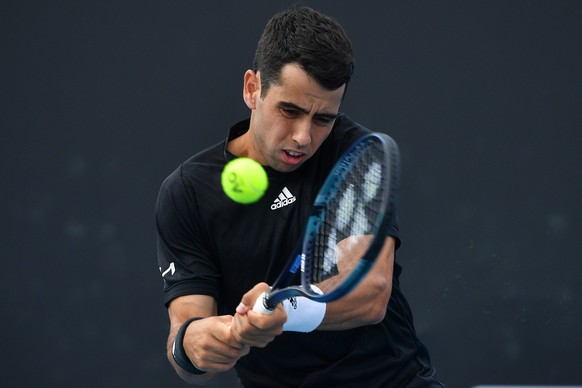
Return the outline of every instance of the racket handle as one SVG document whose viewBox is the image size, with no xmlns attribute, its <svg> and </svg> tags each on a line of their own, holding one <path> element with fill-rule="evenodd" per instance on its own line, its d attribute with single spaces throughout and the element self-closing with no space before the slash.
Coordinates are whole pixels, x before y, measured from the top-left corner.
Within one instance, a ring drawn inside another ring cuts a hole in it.
<svg viewBox="0 0 582 388">
<path fill-rule="evenodd" d="M 259 313 L 264 314 L 268 314 L 268 315 L 272 314 L 274 310 L 268 309 L 266 306 L 265 301 L 267 296 L 267 292 L 264 292 L 258 297 L 253 306 L 252 310 Z"/>
</svg>

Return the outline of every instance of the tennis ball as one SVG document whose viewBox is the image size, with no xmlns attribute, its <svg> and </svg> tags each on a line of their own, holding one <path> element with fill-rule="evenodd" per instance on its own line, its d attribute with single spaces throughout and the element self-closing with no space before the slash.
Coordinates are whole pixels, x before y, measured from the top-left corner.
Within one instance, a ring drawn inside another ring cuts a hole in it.
<svg viewBox="0 0 582 388">
<path fill-rule="evenodd" d="M 254 160 L 249 158 L 242 157 L 230 161 L 225 167 L 221 175 L 221 182 L 223 189 L 227 196 L 237 203 L 246 204 L 250 204 L 259 200 L 264 194 L 268 186 L 268 178 L 264 169 L 259 163 Z"/>
</svg>

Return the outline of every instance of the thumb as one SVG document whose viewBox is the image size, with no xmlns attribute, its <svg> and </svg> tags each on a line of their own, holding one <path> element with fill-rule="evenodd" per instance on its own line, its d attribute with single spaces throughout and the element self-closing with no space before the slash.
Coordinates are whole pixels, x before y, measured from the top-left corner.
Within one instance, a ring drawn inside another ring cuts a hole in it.
<svg viewBox="0 0 582 388">
<path fill-rule="evenodd" d="M 243 315 L 248 311 L 248 307 L 241 301 L 237 307 L 236 308 L 236 313 Z"/>
<path fill-rule="evenodd" d="M 236 309 L 237 314 L 244 314 L 248 312 L 252 307 L 257 299 L 265 292 L 269 291 L 271 289 L 267 283 L 262 282 L 254 286 L 251 290 L 244 294 L 239 304 Z"/>
</svg>

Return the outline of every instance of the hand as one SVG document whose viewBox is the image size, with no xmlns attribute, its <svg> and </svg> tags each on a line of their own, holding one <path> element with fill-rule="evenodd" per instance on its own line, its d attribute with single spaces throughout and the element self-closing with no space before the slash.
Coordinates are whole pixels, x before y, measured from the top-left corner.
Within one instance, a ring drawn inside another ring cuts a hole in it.
<svg viewBox="0 0 582 388">
<path fill-rule="evenodd" d="M 230 328 L 233 316 L 226 316 L 210 317 L 192 322 L 187 328 L 184 339 L 184 348 L 190 360 L 198 369 L 209 372 L 223 372 L 231 369 L 242 356 L 248 354 L 250 347 L 239 342 L 233 337 Z"/>
<path fill-rule="evenodd" d="M 251 346 L 260 347 L 264 347 L 269 343 L 273 341 L 275 337 L 283 332 L 283 325 L 287 319 L 287 315 L 280 303 L 272 313 L 268 315 L 255 312 L 251 309 L 256 300 L 262 293 L 270 290 L 270 287 L 265 283 L 259 283 L 242 297 L 241 302 L 237 308 L 232 324 L 231 329 L 233 336 L 239 343 Z"/>
</svg>

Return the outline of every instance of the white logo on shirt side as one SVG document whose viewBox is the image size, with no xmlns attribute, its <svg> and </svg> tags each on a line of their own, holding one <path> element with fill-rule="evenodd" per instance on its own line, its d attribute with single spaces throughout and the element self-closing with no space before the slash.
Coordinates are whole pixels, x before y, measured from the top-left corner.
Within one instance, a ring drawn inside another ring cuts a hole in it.
<svg viewBox="0 0 582 388">
<path fill-rule="evenodd" d="M 175 266 L 174 262 L 172 262 L 168 265 L 170 266 L 163 272 L 161 267 L 159 267 L 160 273 L 161 271 L 161 276 L 163 277 L 170 272 L 172 276 L 175 272 Z"/>
</svg>

